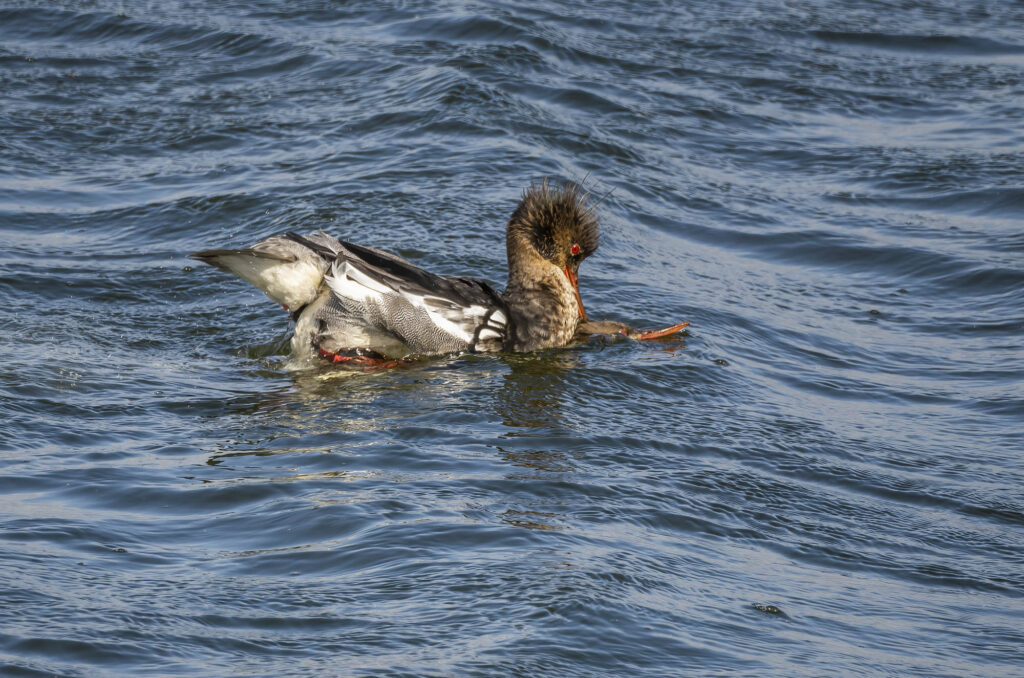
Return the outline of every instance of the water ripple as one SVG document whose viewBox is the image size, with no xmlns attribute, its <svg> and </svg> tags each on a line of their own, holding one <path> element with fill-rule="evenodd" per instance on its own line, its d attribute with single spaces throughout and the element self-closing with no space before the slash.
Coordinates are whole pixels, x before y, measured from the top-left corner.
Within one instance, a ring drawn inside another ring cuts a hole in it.
<svg viewBox="0 0 1024 678">
<path fill-rule="evenodd" d="M 0 340 L 0 673 L 16 675 L 588 675 L 782 674 L 1008 675 L 1020 665 L 1024 487 L 1020 337 L 1024 324 L 1021 8 L 1005 5 L 777 2 L 682 6 L 609 1 L 575 7 L 508 1 L 496 5 L 325 3 L 72 3 L 55 0 L 0 7 Z M 443 273 L 504 281 L 503 226 L 524 185 L 544 177 L 582 180 L 601 201 L 602 248 L 580 268 L 582 294 L 591 314 L 649 328 L 688 319 L 689 331 L 658 343 L 604 340 L 528 356 L 457 356 L 375 373 L 287 369 L 287 316 L 253 289 L 183 258 L 201 247 L 249 243 L 276 232 L 321 230 L 387 249 Z"/>
</svg>

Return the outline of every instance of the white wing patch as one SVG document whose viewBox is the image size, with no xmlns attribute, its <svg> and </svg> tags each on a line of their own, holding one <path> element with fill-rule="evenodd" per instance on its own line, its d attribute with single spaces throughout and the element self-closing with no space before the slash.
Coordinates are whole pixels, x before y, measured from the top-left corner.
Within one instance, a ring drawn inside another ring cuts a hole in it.
<svg viewBox="0 0 1024 678">
<path fill-rule="evenodd" d="M 495 309 L 478 335 L 480 340 L 493 339 L 499 339 L 503 337 L 505 329 L 507 325 L 507 319 L 505 313 L 499 309 Z"/>
<path fill-rule="evenodd" d="M 476 304 L 466 306 L 447 298 L 436 295 L 418 293 L 408 288 L 391 286 L 388 281 L 372 277 L 347 261 L 339 258 L 332 266 L 332 274 L 326 278 L 327 285 L 341 299 L 350 300 L 366 308 L 375 306 L 381 309 L 387 308 L 400 299 L 413 308 L 426 315 L 426 319 L 441 331 L 472 348 L 476 341 L 501 338 L 507 321 L 505 313 L 499 309 L 492 309 Z"/>
<path fill-rule="evenodd" d="M 338 260 L 332 266 L 332 275 L 326 279 L 329 286 L 335 294 L 344 299 L 350 299 L 364 305 L 369 301 L 381 302 L 385 296 L 396 295 L 395 290 L 378 280 L 372 278 L 348 263 L 348 261 Z"/>
<path fill-rule="evenodd" d="M 421 297 L 421 302 L 432 322 L 441 329 L 467 343 L 472 343 L 475 329 L 485 319 L 488 309 L 478 305 L 463 307 L 456 306 L 450 300 L 434 297 Z M 443 305 L 452 307 L 446 311 Z"/>
</svg>

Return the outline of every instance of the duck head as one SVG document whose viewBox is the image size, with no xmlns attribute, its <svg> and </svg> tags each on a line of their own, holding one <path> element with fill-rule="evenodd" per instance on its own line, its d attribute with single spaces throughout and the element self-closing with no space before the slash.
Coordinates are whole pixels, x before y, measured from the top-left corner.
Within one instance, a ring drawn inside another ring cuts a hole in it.
<svg viewBox="0 0 1024 678">
<path fill-rule="evenodd" d="M 530 184 L 505 228 L 509 267 L 509 290 L 524 289 L 550 278 L 551 270 L 564 277 L 575 298 L 579 319 L 586 322 L 587 316 L 578 288 L 578 270 L 581 263 L 597 249 L 599 240 L 597 219 L 593 209 L 587 205 L 587 196 L 577 182 L 568 182 L 560 186 L 553 186 L 546 181 L 539 184 Z"/>
</svg>

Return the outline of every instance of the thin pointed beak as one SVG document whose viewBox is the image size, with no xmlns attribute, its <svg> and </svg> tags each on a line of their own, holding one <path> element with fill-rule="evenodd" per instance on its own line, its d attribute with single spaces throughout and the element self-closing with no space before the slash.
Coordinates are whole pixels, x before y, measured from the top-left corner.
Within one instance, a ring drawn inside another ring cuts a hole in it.
<svg viewBox="0 0 1024 678">
<path fill-rule="evenodd" d="M 635 337 L 640 340 L 649 340 L 668 336 L 682 330 L 690 324 L 689 322 L 683 322 L 668 327 L 656 330 L 648 330 L 639 332 L 639 334 Z"/>
<path fill-rule="evenodd" d="M 577 276 L 573 271 L 569 265 L 564 268 L 564 272 L 572 287 L 576 300 L 578 304 L 580 320 L 587 323 L 588 319 L 578 288 L 578 280 Z"/>
</svg>

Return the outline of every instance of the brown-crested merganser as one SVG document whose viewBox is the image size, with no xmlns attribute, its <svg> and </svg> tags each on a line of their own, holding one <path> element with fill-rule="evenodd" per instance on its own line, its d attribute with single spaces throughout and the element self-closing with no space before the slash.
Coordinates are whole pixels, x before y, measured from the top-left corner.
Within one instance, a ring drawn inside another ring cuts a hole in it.
<svg viewBox="0 0 1024 678">
<path fill-rule="evenodd" d="M 656 338 L 680 330 L 685 324 L 643 334 L 620 323 L 589 323 L 579 292 L 577 275 L 580 263 L 598 248 L 597 218 L 580 186 L 572 182 L 556 188 L 544 182 L 528 187 L 506 226 L 508 282 L 501 295 L 481 279 L 436 276 L 391 253 L 343 241 L 322 232 L 301 235 L 291 232 L 268 238 L 249 248 L 196 251 L 190 256 L 249 281 L 290 312 L 296 325 L 292 343 L 292 356 L 319 356 L 330 361 L 376 366 L 397 364 L 396 360 L 413 354 L 438 355 L 464 352 L 526 352 L 568 345 L 581 336 L 596 333 L 623 333 L 638 339 Z"/>
</svg>

